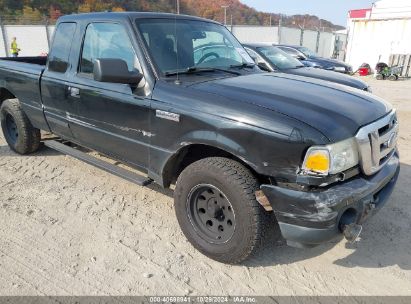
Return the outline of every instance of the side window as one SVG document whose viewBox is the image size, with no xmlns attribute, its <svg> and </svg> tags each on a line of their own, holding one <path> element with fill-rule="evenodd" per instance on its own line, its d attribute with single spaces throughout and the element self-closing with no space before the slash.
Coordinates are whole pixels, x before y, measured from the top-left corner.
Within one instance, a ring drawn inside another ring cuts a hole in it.
<svg viewBox="0 0 411 304">
<path fill-rule="evenodd" d="M 60 23 L 57 27 L 52 46 L 50 54 L 49 53 L 48 70 L 51 71 L 61 73 L 65 73 L 69 65 L 69 57 L 73 38 L 76 28 L 76 23 Z"/>
<path fill-rule="evenodd" d="M 105 58 L 120 59 L 124 60 L 127 64 L 129 71 L 132 71 L 139 68 L 139 64 L 131 42 L 127 33 L 123 26 L 119 24 L 109 23 L 92 23 L 87 27 L 83 45 L 82 54 L 80 64 L 80 72 L 86 74 L 93 74 L 94 60 Z"/>
</svg>

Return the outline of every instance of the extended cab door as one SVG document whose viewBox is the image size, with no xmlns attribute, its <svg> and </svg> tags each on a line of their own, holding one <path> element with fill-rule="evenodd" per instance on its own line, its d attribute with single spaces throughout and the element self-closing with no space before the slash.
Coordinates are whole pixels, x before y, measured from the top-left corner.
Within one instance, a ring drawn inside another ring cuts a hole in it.
<svg viewBox="0 0 411 304">
<path fill-rule="evenodd" d="M 65 22 L 58 25 L 54 37 L 51 51 L 48 57 L 48 63 L 41 79 L 41 92 L 44 109 L 44 113 L 50 128 L 52 132 L 66 139 L 72 139 L 73 136 L 70 130 L 67 117 L 74 111 L 75 104 L 70 100 L 67 89 L 67 85 L 70 69 L 70 56 L 73 39 L 78 24 L 71 22 Z"/>
<path fill-rule="evenodd" d="M 150 100 L 144 92 L 144 80 L 137 86 L 94 81 L 93 75 L 94 60 L 104 58 L 114 58 L 124 60 L 127 64 L 129 71 L 142 71 L 126 25 L 119 21 L 118 23 L 110 22 L 97 22 L 89 23 L 86 27 L 77 67 L 69 84 L 70 100 L 76 105 L 69 117 L 69 124 L 76 141 L 83 145 L 142 168 L 147 168 L 149 151 L 148 145 L 151 137 L 149 121 Z"/>
</svg>

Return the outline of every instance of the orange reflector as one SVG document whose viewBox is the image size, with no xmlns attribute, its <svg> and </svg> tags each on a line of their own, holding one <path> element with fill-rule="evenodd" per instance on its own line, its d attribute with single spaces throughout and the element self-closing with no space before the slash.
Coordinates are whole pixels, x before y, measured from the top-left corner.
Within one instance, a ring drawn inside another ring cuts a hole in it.
<svg viewBox="0 0 411 304">
<path fill-rule="evenodd" d="M 329 156 L 327 152 L 325 151 L 312 151 L 308 156 L 305 163 L 305 169 L 310 171 L 322 173 L 328 173 L 330 165 Z"/>
</svg>

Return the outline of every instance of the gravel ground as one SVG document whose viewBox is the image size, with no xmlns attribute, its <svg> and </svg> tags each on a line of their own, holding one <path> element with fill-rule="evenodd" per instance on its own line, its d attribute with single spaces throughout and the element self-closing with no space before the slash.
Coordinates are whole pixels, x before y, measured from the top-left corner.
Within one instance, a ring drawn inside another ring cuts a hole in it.
<svg viewBox="0 0 411 304">
<path fill-rule="evenodd" d="M 411 170 L 411 81 L 378 82 L 369 77 L 375 93 L 393 103 L 399 111 L 401 133 L 399 142 L 402 159 L 401 177 L 389 204 L 366 224 L 360 242 L 350 245 L 340 241 L 306 250 L 289 248 L 272 236 L 267 239 L 263 249 L 253 258 L 241 266 L 228 266 L 212 261 L 194 250 L 181 233 L 174 214 L 172 192 L 163 190 L 156 186 L 140 187 L 49 149 L 45 148 L 33 155 L 23 157 L 11 152 L 0 134 L 0 295 L 228 295 L 411 295 L 411 190 L 410 186 Z"/>
</svg>

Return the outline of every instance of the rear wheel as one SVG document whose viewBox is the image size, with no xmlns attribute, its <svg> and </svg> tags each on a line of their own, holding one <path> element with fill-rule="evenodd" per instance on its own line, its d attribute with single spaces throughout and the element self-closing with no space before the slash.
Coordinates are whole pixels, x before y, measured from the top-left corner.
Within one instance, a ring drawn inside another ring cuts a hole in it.
<svg viewBox="0 0 411 304">
<path fill-rule="evenodd" d="M 266 218 L 265 211 L 256 201 L 255 192 L 259 186 L 257 181 L 250 171 L 239 163 L 230 159 L 215 157 L 204 159 L 196 162 L 187 167 L 178 178 L 174 195 L 175 201 L 175 209 L 178 221 L 184 234 L 194 247 L 207 256 L 221 262 L 234 264 L 242 262 L 255 252 L 261 239 L 264 222 Z"/>
<path fill-rule="evenodd" d="M 0 117 L 2 130 L 6 141 L 12 150 L 20 154 L 26 154 L 34 152 L 39 149 L 40 141 L 40 129 L 34 128 L 26 115 L 22 109 L 18 99 L 9 99 L 4 101 L 0 109 Z"/>
<path fill-rule="evenodd" d="M 398 76 L 396 75 L 391 75 L 387 78 L 391 81 L 394 81 L 398 80 Z"/>
</svg>

